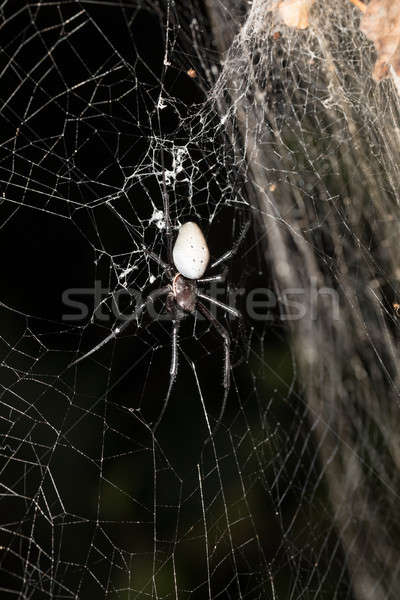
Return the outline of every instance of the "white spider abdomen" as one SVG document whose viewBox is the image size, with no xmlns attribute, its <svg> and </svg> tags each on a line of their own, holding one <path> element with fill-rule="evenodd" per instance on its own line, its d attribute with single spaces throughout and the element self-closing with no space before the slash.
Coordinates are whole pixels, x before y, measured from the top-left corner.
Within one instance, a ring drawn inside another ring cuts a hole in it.
<svg viewBox="0 0 400 600">
<path fill-rule="evenodd" d="M 179 230 L 178 235 L 173 248 L 173 259 L 175 266 L 180 274 L 189 279 L 197 279 L 202 277 L 206 270 L 210 258 L 208 247 L 202 231 L 196 223 L 192 222 L 187 222 L 182 225 Z"/>
</svg>

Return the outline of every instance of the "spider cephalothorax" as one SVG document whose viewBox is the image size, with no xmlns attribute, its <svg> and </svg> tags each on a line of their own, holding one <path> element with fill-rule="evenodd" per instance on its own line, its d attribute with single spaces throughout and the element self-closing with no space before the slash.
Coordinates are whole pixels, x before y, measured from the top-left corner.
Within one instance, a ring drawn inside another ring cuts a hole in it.
<svg viewBox="0 0 400 600">
<path fill-rule="evenodd" d="M 133 314 L 120 325 L 114 328 L 112 332 L 101 342 L 84 355 L 71 364 L 76 364 L 98 350 L 116 336 L 134 320 L 135 320 L 145 307 L 154 303 L 157 298 L 166 296 L 166 309 L 171 315 L 173 324 L 172 339 L 172 358 L 170 368 L 170 381 L 169 390 L 161 413 L 153 429 L 157 427 L 164 413 L 172 386 L 177 374 L 178 366 L 178 340 L 180 321 L 187 316 L 198 311 L 209 321 L 223 339 L 225 352 L 223 385 L 225 390 L 224 398 L 218 424 L 223 414 L 230 385 L 230 336 L 226 329 L 203 304 L 203 299 L 217 306 L 234 317 L 239 317 L 240 313 L 234 308 L 225 304 L 217 299 L 202 293 L 197 284 L 223 280 L 226 273 L 202 278 L 208 267 L 210 255 L 206 241 L 200 228 L 196 223 L 186 222 L 179 229 L 177 238 L 172 248 L 172 230 L 167 218 L 168 262 L 153 252 L 143 248 L 146 255 L 161 266 L 164 276 L 170 279 L 168 284 L 149 293 L 146 299 L 137 306 Z M 227 261 L 235 254 L 249 227 L 247 222 L 233 247 L 211 264 L 210 270 Z"/>
<path fill-rule="evenodd" d="M 172 313 L 174 313 L 174 304 L 184 312 L 182 313 L 192 313 L 195 311 L 196 307 L 197 287 L 196 282 L 185 277 L 178 272 L 174 277 L 172 283 L 172 291 L 168 294 L 167 301 L 167 309 Z"/>
</svg>

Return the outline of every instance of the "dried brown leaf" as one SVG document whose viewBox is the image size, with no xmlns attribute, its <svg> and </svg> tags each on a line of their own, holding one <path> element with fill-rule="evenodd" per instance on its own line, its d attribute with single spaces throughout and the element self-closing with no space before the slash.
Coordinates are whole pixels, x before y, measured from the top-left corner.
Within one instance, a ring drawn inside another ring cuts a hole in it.
<svg viewBox="0 0 400 600">
<path fill-rule="evenodd" d="M 389 75 L 390 65 L 398 76 L 400 73 L 400 0 L 372 0 L 367 6 L 360 23 L 360 30 L 365 34 L 367 38 L 374 42 L 378 56 L 374 67 L 373 76 L 375 80 L 380 80 Z"/>
<path fill-rule="evenodd" d="M 309 24 L 309 12 L 315 0 L 281 0 L 268 10 L 274 11 L 285 25 L 298 29 L 306 29 Z"/>
</svg>

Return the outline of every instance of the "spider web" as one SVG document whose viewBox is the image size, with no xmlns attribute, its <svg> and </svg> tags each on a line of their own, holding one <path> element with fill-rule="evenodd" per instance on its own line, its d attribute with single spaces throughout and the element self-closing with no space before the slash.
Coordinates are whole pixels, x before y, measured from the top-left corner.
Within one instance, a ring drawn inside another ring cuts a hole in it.
<svg viewBox="0 0 400 600">
<path fill-rule="evenodd" d="M 398 531 L 398 326 L 395 306 L 398 300 L 398 97 L 390 79 L 377 85 L 370 79 L 374 50 L 358 29 L 359 13 L 349 2 L 315 2 L 310 29 L 296 32 L 277 22 L 267 1 L 185 3 L 66 1 L 23 3 L 6 0 L 1 4 L 1 247 L 3 284 L 0 298 L 1 400 L 1 597 L 42 599 L 224 598 L 263 599 L 312 598 L 369 600 L 395 598 L 399 588 Z M 104 339 L 121 316 L 132 314 L 139 298 L 166 283 L 159 266 L 147 256 L 144 247 L 167 260 L 163 176 L 168 193 L 173 234 L 187 219 L 200 223 L 214 258 L 231 249 L 248 218 L 252 226 L 222 285 L 212 289 L 222 301 L 234 303 L 244 313 L 243 325 L 216 311 L 232 340 L 231 390 L 220 428 L 212 433 L 223 399 L 223 344 L 209 324 L 197 316 L 183 321 L 179 342 L 179 372 L 158 430 L 151 431 L 168 395 L 172 322 L 143 313 L 122 335 L 73 368 L 69 364 Z M 290 312 L 290 294 L 301 300 L 302 319 Z M 276 303 L 265 306 L 265 289 L 275 293 Z M 255 315 L 254 302 L 264 299 Z"/>
</svg>

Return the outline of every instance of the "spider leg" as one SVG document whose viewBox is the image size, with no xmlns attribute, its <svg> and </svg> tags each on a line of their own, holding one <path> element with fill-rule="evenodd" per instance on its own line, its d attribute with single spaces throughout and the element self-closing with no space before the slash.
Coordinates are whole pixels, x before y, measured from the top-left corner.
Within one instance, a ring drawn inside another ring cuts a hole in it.
<svg viewBox="0 0 400 600">
<path fill-rule="evenodd" d="M 225 356 L 224 363 L 224 376 L 223 380 L 224 392 L 224 396 L 219 416 L 216 424 L 212 432 L 215 433 L 220 424 L 226 408 L 227 398 L 230 386 L 230 337 L 228 332 L 222 325 L 208 310 L 201 302 L 197 302 L 197 307 L 198 309 L 208 321 L 212 324 L 223 339 L 224 343 Z"/>
<path fill-rule="evenodd" d="M 234 244 L 231 250 L 226 252 L 219 258 L 211 264 L 211 269 L 235 256 L 238 250 L 240 245 L 247 234 L 250 226 L 250 220 L 248 220 L 243 227 L 241 232 L 238 238 Z"/>
<path fill-rule="evenodd" d="M 172 345 L 172 353 L 170 369 L 170 380 L 167 394 L 165 398 L 163 406 L 161 411 L 156 422 L 152 428 L 153 433 L 155 432 L 159 425 L 165 413 L 168 403 L 173 385 L 175 381 L 177 375 L 178 369 L 178 342 L 180 323 L 180 319 L 174 319 L 173 322 Z"/>
<path fill-rule="evenodd" d="M 172 346 L 172 353 L 170 369 L 170 375 L 173 382 L 176 377 L 178 369 L 178 353 L 177 351 L 180 322 L 179 320 L 174 320 L 173 323 Z"/>
<path fill-rule="evenodd" d="M 93 348 L 85 354 L 69 364 L 68 368 L 73 366 L 87 358 L 96 352 L 110 341 L 115 338 L 137 318 L 141 312 L 149 303 L 153 303 L 157 298 L 167 294 L 171 291 L 170 285 L 157 289 L 150 293 L 147 297 L 145 301 L 140 304 L 129 318 L 122 322 L 122 324 L 116 326 L 109 335 Z"/>
<path fill-rule="evenodd" d="M 172 279 L 174 275 L 173 270 L 170 265 L 166 263 L 157 255 L 153 252 L 149 250 L 144 246 L 143 247 L 143 251 L 153 260 L 157 263 L 167 272 L 168 276 Z"/>
<path fill-rule="evenodd" d="M 197 280 L 197 283 L 206 283 L 216 281 L 224 281 L 226 277 L 227 272 L 227 268 L 225 268 L 223 272 L 220 274 L 213 276 L 202 278 Z"/>
<path fill-rule="evenodd" d="M 164 149 L 161 147 L 161 157 L 162 179 L 162 186 L 163 204 L 166 230 L 168 257 L 170 264 L 173 264 L 172 246 L 173 239 L 173 235 L 170 217 L 169 202 L 169 196 L 167 191 L 165 173 Z"/>
<path fill-rule="evenodd" d="M 207 295 L 197 292 L 197 296 L 208 301 L 209 302 L 221 308 L 233 316 L 237 318 L 241 318 L 241 313 L 236 309 L 226 304 Z"/>
<path fill-rule="evenodd" d="M 171 292 L 171 287 L 170 285 L 166 285 L 165 287 L 159 288 L 148 294 L 148 295 L 144 303 L 147 307 L 149 303 L 153 304 L 155 300 Z"/>
</svg>

